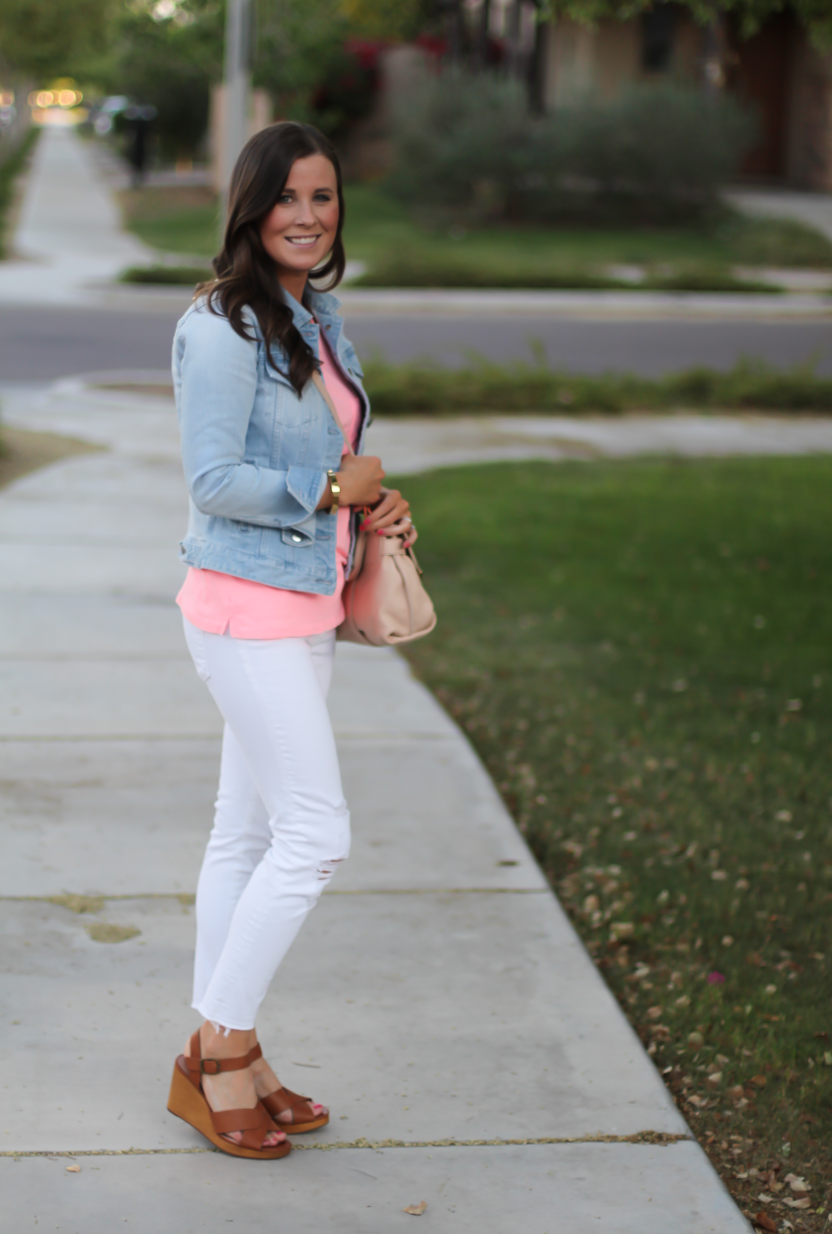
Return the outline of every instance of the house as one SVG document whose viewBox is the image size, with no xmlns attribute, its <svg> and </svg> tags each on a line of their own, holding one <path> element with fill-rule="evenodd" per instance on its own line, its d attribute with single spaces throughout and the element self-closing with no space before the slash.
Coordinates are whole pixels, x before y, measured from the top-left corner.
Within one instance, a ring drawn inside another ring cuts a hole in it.
<svg viewBox="0 0 832 1234">
<path fill-rule="evenodd" d="M 758 115 L 759 139 L 744 161 L 743 176 L 750 181 L 832 192 L 832 52 L 818 52 L 791 9 L 773 15 L 752 38 L 741 39 L 737 23 L 730 17 L 706 28 L 696 24 L 686 7 L 666 2 L 630 21 L 604 20 L 589 28 L 565 17 L 531 27 L 531 43 L 526 52 L 538 80 L 532 86 L 542 108 L 548 111 L 583 93 L 611 99 L 630 83 L 652 81 L 669 75 L 683 81 L 702 82 L 703 88 L 726 90 L 749 105 Z"/>
</svg>

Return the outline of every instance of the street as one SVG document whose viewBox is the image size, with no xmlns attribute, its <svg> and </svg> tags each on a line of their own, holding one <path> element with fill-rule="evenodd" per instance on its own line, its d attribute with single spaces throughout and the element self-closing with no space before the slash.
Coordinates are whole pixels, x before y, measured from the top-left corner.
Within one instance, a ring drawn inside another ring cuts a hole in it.
<svg viewBox="0 0 832 1234">
<path fill-rule="evenodd" d="M 350 316 L 346 327 L 364 362 L 376 354 L 395 363 L 425 357 L 448 365 L 463 364 L 467 353 L 477 353 L 499 363 L 532 359 L 531 343 L 540 341 L 550 366 L 579 372 L 628 371 L 650 376 L 699 365 L 728 370 L 744 355 L 784 368 L 819 357 L 818 373 L 832 375 L 832 327 L 824 320 L 786 321 L 572 319 L 546 315 L 485 316 L 357 313 Z M 189 301 L 185 290 L 180 298 L 171 296 L 171 307 L 144 311 L 80 307 L 13 305 L 0 306 L 0 383 L 50 381 L 72 374 L 120 370 L 168 371 L 172 336 L 177 319 Z"/>
</svg>

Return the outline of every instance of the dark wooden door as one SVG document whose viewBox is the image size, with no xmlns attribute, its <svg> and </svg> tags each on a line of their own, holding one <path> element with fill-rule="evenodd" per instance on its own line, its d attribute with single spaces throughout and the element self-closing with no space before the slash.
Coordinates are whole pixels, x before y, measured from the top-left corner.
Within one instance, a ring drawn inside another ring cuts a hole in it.
<svg viewBox="0 0 832 1234">
<path fill-rule="evenodd" d="M 728 65 L 728 89 L 755 112 L 759 128 L 758 142 L 743 161 L 742 172 L 746 178 L 761 180 L 777 180 L 784 177 L 786 170 L 786 150 L 792 65 L 797 31 L 796 20 L 789 10 L 773 15 L 758 33 L 746 40 L 740 39 L 736 23 L 729 28 L 730 61 Z"/>
</svg>

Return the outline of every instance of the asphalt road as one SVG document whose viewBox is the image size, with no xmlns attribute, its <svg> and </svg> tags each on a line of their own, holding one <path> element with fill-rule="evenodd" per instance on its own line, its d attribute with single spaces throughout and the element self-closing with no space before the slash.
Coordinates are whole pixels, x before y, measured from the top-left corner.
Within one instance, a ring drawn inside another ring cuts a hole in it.
<svg viewBox="0 0 832 1234">
<path fill-rule="evenodd" d="M 365 359 L 375 351 L 395 362 L 426 356 L 447 364 L 460 364 L 471 350 L 499 362 L 530 358 L 533 339 L 542 344 L 550 366 L 588 373 L 616 370 L 652 375 L 699 365 L 728 369 L 744 354 L 784 367 L 819 356 L 818 372 L 832 376 L 832 324 L 820 321 L 785 321 L 575 320 L 539 315 L 515 315 L 506 319 L 431 314 L 406 316 L 355 314 L 348 322 L 348 333 Z M 4 306 L 0 308 L 0 383 L 48 381 L 71 375 L 112 370 L 168 370 L 171 339 L 180 310 L 146 311 Z"/>
</svg>

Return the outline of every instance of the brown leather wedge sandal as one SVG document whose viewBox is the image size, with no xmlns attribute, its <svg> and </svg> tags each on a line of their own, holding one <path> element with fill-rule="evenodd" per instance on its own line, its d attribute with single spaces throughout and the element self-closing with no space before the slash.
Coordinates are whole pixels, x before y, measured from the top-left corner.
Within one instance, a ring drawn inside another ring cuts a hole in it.
<svg viewBox="0 0 832 1234">
<path fill-rule="evenodd" d="M 179 1055 L 175 1062 L 167 1108 L 172 1113 L 192 1126 L 221 1151 L 234 1156 L 255 1159 L 273 1160 L 284 1157 L 292 1151 L 288 1139 L 271 1148 L 261 1147 L 269 1132 L 279 1132 L 285 1130 L 274 1123 L 260 1101 L 254 1108 L 215 1112 L 210 1108 L 202 1087 L 202 1075 L 214 1075 L 229 1071 L 244 1069 L 250 1065 L 249 1055 L 228 1059 L 202 1059 L 198 1030 L 190 1039 L 191 1056 Z M 240 1144 L 225 1140 L 223 1135 L 242 1131 L 242 1138 Z"/>
<path fill-rule="evenodd" d="M 262 1104 L 274 1120 L 277 1127 L 290 1135 L 308 1133 L 329 1123 L 329 1114 L 315 1114 L 311 1099 L 294 1093 L 281 1086 L 269 1095 L 260 1099 Z M 250 1064 L 262 1057 L 262 1050 L 258 1042 L 249 1052 L 248 1059 Z M 291 1121 L 280 1120 L 278 1115 L 291 1110 L 292 1117 Z"/>
</svg>

